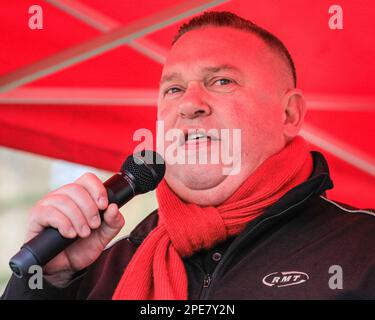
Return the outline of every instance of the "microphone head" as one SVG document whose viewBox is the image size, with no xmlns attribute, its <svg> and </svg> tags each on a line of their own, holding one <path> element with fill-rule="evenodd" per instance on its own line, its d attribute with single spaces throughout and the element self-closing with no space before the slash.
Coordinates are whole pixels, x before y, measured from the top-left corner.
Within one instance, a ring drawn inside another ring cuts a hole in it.
<svg viewBox="0 0 375 320">
<path fill-rule="evenodd" d="M 144 150 L 129 156 L 121 167 L 121 171 L 127 174 L 132 180 L 136 186 L 137 193 L 145 193 L 155 189 L 160 182 L 163 178 L 165 173 L 165 164 L 164 160 L 157 152 L 149 150 Z"/>
</svg>

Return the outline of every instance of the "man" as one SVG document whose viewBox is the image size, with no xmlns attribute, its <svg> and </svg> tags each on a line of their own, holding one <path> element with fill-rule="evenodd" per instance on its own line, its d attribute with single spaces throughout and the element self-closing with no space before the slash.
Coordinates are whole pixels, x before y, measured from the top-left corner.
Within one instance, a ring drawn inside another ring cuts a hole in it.
<svg viewBox="0 0 375 320">
<path fill-rule="evenodd" d="M 352 209 L 325 198 L 325 190 L 332 187 L 327 165 L 321 154 L 309 151 L 304 140 L 298 136 L 306 110 L 303 94 L 296 87 L 296 73 L 290 54 L 279 39 L 254 24 L 228 12 L 210 12 L 197 17 L 181 27 L 163 69 L 158 104 L 158 119 L 164 121 L 165 129 L 179 128 L 185 137 L 178 147 L 187 152 L 205 147 L 213 152 L 232 142 L 223 136 L 206 135 L 208 129 L 241 129 L 241 155 L 233 160 L 232 167 L 240 167 L 238 174 L 223 174 L 224 164 L 167 164 L 166 174 L 157 191 L 159 210 L 151 214 L 126 238 L 103 250 L 124 225 L 124 220 L 115 204 L 109 205 L 103 185 L 95 175 L 87 174 L 47 195 L 37 203 L 31 211 L 26 240 L 31 239 L 49 225 L 57 228 L 64 237 L 81 238 L 45 266 L 43 290 L 29 290 L 27 280 L 12 277 L 3 296 L 7 299 L 318 299 L 375 298 L 375 257 L 371 254 L 375 225 L 372 211 Z M 104 221 L 100 223 L 98 209 L 105 209 Z M 197 129 L 199 134 L 189 135 L 190 129 Z"/>
</svg>

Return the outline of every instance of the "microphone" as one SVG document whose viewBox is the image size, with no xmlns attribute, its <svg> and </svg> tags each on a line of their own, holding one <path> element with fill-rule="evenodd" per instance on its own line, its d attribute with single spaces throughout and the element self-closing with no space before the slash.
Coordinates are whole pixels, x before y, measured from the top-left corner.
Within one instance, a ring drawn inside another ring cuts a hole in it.
<svg viewBox="0 0 375 320">
<path fill-rule="evenodd" d="M 163 178 L 165 173 L 165 166 L 164 159 L 155 151 L 144 150 L 133 155 L 129 156 L 122 166 L 120 172 L 114 175 L 104 183 L 108 196 L 108 203 L 116 203 L 119 208 L 129 201 L 136 195 L 145 193 L 155 189 Z M 48 227 L 39 234 L 22 246 L 19 252 L 10 259 L 9 265 L 16 277 L 21 278 L 28 274 L 30 266 L 35 265 L 43 266 L 61 252 L 78 238 L 71 239 L 63 237 L 56 228 Z M 103 219 L 104 209 L 99 211 L 102 221 Z"/>
</svg>

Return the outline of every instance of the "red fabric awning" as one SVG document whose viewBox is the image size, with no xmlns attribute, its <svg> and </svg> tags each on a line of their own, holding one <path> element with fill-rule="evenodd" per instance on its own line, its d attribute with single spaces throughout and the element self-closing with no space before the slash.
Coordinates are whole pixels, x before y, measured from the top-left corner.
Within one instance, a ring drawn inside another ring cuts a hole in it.
<svg viewBox="0 0 375 320">
<path fill-rule="evenodd" d="M 374 116 L 375 106 L 375 65 L 372 60 L 375 55 L 375 23 L 375 5 L 371 0 L 340 1 L 344 14 L 344 30 L 331 30 L 328 26 L 330 1 L 269 0 L 259 1 L 235 0 L 231 1 L 185 0 L 173 1 L 143 0 L 133 1 L 111 0 L 51 0 L 38 3 L 43 8 L 44 30 L 32 30 L 28 28 L 28 8 L 35 3 L 29 0 L 15 1 L 9 0 L 2 2 L 0 26 L 2 41 L 0 52 L 0 145 L 110 170 L 117 170 L 126 156 L 131 153 L 137 143 L 132 138 L 134 131 L 140 128 L 154 129 L 156 117 L 156 97 L 162 65 L 178 25 L 194 14 L 209 9 L 233 11 L 263 26 L 281 38 L 290 50 L 296 64 L 299 86 L 307 95 L 309 110 L 302 135 L 327 156 L 335 183 L 335 189 L 329 194 L 332 198 L 363 207 L 375 206 L 374 194 L 375 170 Z"/>
</svg>

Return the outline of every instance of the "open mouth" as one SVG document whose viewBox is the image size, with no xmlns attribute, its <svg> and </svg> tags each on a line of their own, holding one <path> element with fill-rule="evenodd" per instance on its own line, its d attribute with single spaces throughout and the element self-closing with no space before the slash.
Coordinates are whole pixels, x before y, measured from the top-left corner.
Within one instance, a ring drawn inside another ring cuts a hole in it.
<svg viewBox="0 0 375 320">
<path fill-rule="evenodd" d="M 202 131 L 195 131 L 193 132 L 186 132 L 184 135 L 184 144 L 186 145 L 190 145 L 194 146 L 201 144 L 209 144 L 213 141 L 217 141 L 221 140 L 217 137 L 211 134 L 207 134 L 206 132 Z"/>
<path fill-rule="evenodd" d="M 201 132 L 199 133 L 195 133 L 185 134 L 185 143 L 187 142 L 194 141 L 192 142 L 204 141 L 211 140 L 211 137 L 206 135 L 206 134 Z"/>
</svg>

